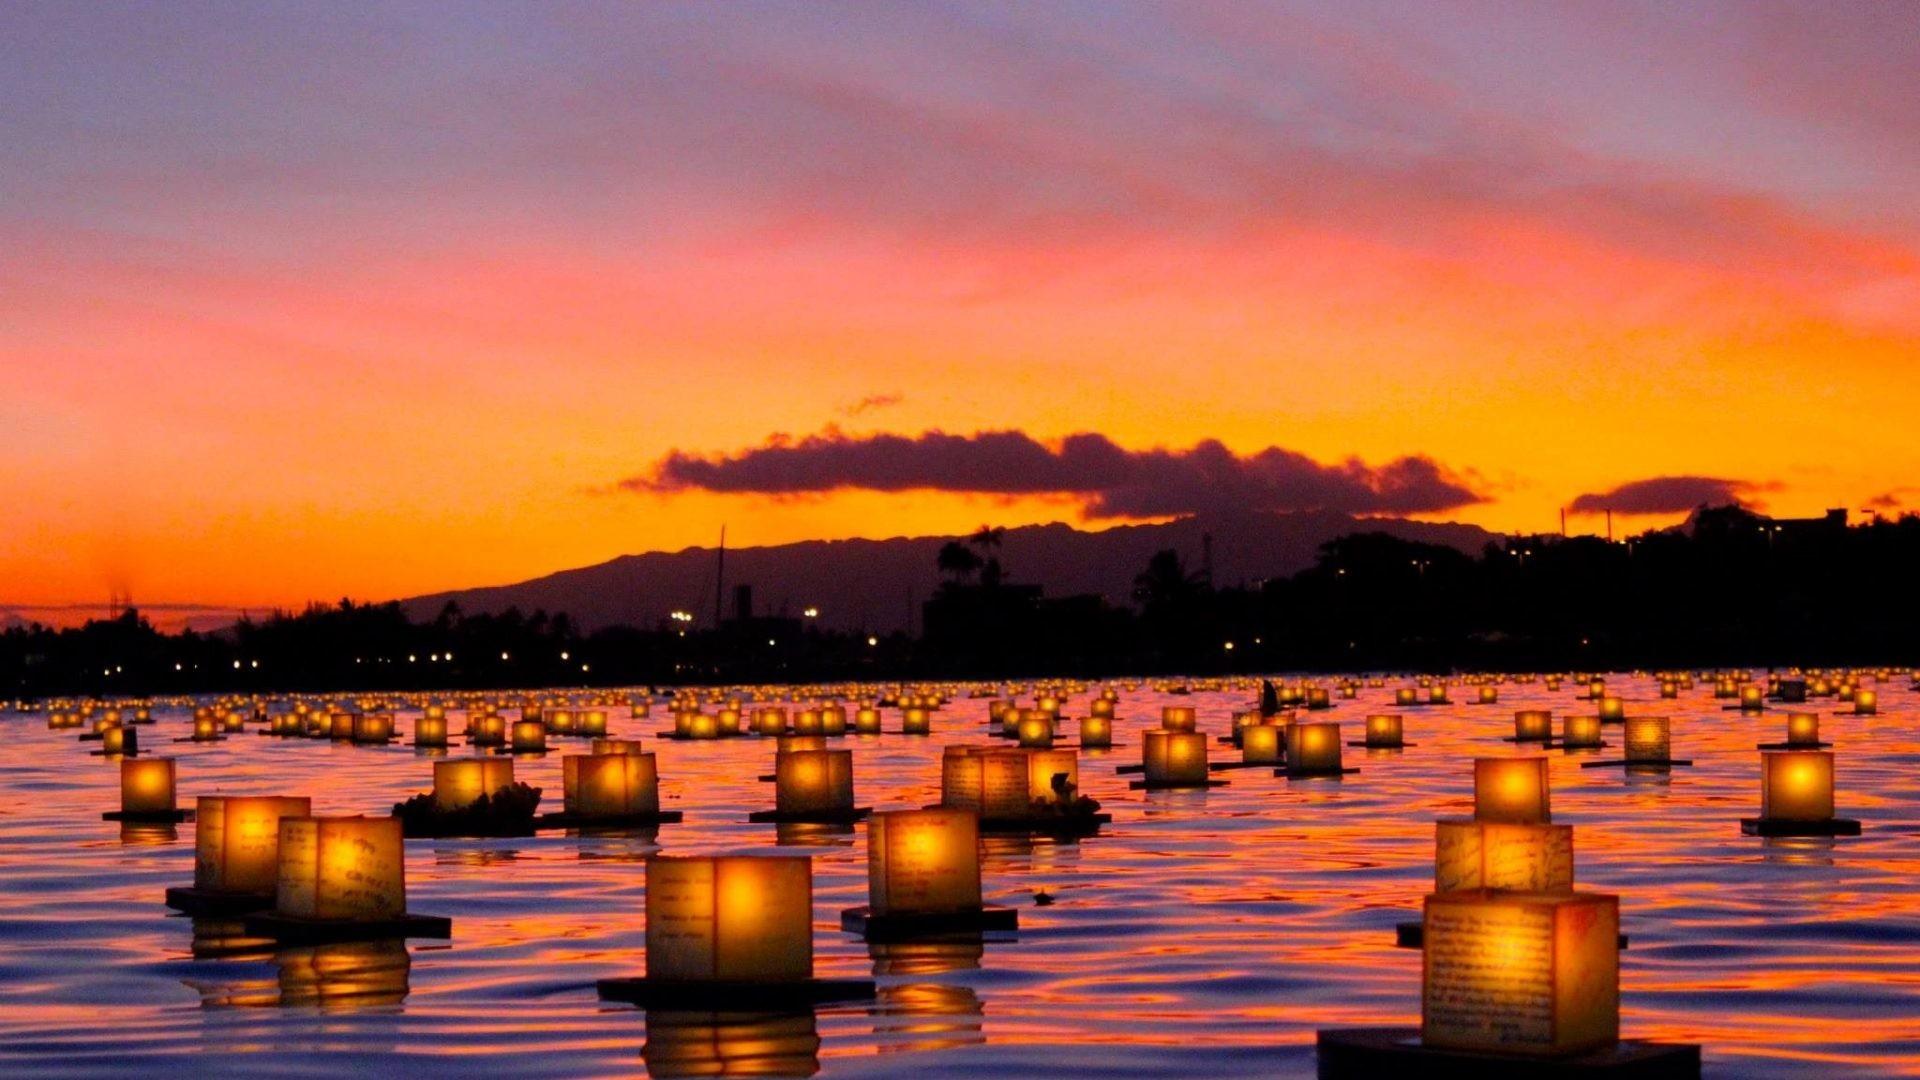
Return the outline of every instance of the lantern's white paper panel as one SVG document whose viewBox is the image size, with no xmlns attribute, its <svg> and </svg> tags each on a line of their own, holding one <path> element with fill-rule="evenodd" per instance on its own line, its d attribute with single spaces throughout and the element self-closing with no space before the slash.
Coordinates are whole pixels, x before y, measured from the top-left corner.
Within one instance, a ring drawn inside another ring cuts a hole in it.
<svg viewBox="0 0 1920 1080">
<path fill-rule="evenodd" d="M 871 910 L 877 915 L 946 913 L 979 910 L 982 902 L 978 818 L 972 811 L 937 809 L 884 812 L 873 815 L 868 824 L 868 861 Z"/>
<path fill-rule="evenodd" d="M 810 861 L 803 857 L 655 857 L 647 860 L 647 977 L 655 980 L 777 982 L 812 978 L 812 909 Z"/>
<path fill-rule="evenodd" d="M 1601 894 L 1455 893 L 1430 895 L 1425 903 L 1422 1040 L 1427 1046 L 1518 1054 L 1568 1054 L 1609 1045 L 1618 1040 L 1618 897 Z"/>
</svg>

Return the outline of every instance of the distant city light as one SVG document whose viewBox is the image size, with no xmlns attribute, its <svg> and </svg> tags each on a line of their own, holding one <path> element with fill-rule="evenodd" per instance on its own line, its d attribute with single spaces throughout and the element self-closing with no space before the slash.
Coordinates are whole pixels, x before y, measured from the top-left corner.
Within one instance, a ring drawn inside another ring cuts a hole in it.
<svg viewBox="0 0 1920 1080">
<path fill-rule="evenodd" d="M 867 639 L 867 643 L 870 647 L 878 645 L 878 638 L 875 636 L 869 636 Z"/>
<path fill-rule="evenodd" d="M 816 607 L 809 607 L 803 610 L 803 615 L 808 618 L 816 618 L 819 614 L 819 609 Z"/>
<path fill-rule="evenodd" d="M 692 613 L 682 610 L 677 610 L 670 613 L 670 618 L 675 621 L 686 623 L 690 623 L 693 619 Z"/>
</svg>

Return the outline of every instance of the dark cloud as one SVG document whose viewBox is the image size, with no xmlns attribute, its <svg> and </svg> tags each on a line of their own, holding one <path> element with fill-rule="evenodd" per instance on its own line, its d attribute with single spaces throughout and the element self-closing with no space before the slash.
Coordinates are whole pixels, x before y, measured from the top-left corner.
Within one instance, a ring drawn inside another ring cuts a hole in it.
<svg viewBox="0 0 1920 1080">
<path fill-rule="evenodd" d="M 839 409 L 840 414 L 849 417 L 856 417 L 868 412 L 889 408 L 902 404 L 905 399 L 903 394 L 892 392 L 871 394 L 843 405 Z"/>
<path fill-rule="evenodd" d="M 1285 510 L 1328 509 L 1356 513 L 1425 513 L 1449 510 L 1486 500 L 1467 477 L 1422 456 L 1407 456 L 1373 467 L 1356 458 L 1326 465 L 1277 446 L 1243 456 L 1210 439 L 1186 449 L 1127 450 L 1099 433 L 1078 433 L 1050 446 L 1020 431 L 987 431 L 965 436 L 930 430 L 917 436 L 890 434 L 851 436 L 833 428 L 800 440 L 778 435 L 759 447 L 708 458 L 676 451 L 661 459 L 649 473 L 622 481 L 619 486 L 631 491 L 666 492 L 694 489 L 725 493 L 785 495 L 856 489 L 883 491 L 930 490 L 1001 495 L 1063 495 L 1081 498 L 1089 518 L 1156 517 L 1212 510 Z"/>
<path fill-rule="evenodd" d="M 1647 515 L 1685 513 L 1703 505 L 1756 505 L 1752 496 L 1778 486 L 1742 480 L 1700 476 L 1679 475 L 1648 478 L 1622 484 L 1608 491 L 1584 494 L 1575 499 L 1569 508 L 1573 513 L 1596 514 L 1608 511 L 1626 515 Z"/>
</svg>

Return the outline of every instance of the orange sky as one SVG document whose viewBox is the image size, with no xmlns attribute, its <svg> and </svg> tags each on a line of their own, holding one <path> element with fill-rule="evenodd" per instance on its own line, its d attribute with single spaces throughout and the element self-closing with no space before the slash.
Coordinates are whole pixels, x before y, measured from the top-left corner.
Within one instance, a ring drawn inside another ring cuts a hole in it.
<svg viewBox="0 0 1920 1080">
<path fill-rule="evenodd" d="M 0 496 L 0 608 L 99 602 L 117 586 L 141 601 L 253 607 L 502 583 L 635 551 L 711 543 L 724 522 L 734 545 L 1080 519 L 1079 498 L 839 491 L 791 497 L 611 491 L 670 452 L 739 453 L 777 433 L 1020 430 L 1044 441 L 1094 431 L 1131 450 L 1218 440 L 1242 454 L 1278 446 L 1325 463 L 1425 455 L 1474 481 L 1488 501 L 1439 515 L 1502 530 L 1549 530 L 1574 497 L 1651 477 L 1691 474 L 1750 483 L 1775 513 L 1920 502 L 1908 409 L 1920 388 L 1920 121 L 1873 102 L 1920 92 L 1920 50 L 1860 9 L 1803 34 L 1807 11 L 1755 5 L 1703 8 L 1676 22 L 1610 5 L 1500 20 L 1467 4 L 1427 27 L 1409 10 L 1104 7 L 893 10 L 663 6 L 519 11 L 520 26 L 456 13 L 257 13 L 235 27 L 190 7 L 107 16 L 64 7 L 21 9 L 0 82 L 22 128 L 0 171 Z M 1837 72 L 1875 88 L 1873 101 L 1841 92 Z"/>
</svg>

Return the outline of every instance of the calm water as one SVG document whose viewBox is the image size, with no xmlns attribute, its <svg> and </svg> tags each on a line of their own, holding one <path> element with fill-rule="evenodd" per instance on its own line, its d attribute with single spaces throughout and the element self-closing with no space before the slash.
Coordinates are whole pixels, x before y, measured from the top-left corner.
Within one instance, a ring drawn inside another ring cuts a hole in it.
<svg viewBox="0 0 1920 1080">
<path fill-rule="evenodd" d="M 193 828 L 125 830 L 98 817 L 117 805 L 117 768 L 37 716 L 6 718 L 0 777 L 0 1071 L 12 1076 L 180 1073 L 317 1074 L 364 1068 L 466 1075 L 614 1075 L 775 1071 L 830 1076 L 937 1075 L 1311 1076 L 1316 1027 L 1418 1022 L 1420 954 L 1393 947 L 1392 924 L 1416 911 L 1430 880 L 1433 817 L 1470 812 L 1471 756 L 1506 753 L 1515 708 L 1583 711 L 1570 692 L 1505 686 L 1500 705 L 1405 710 L 1409 750 L 1348 753 L 1359 775 L 1293 783 L 1259 769 L 1224 773 L 1231 786 L 1200 792 L 1134 793 L 1110 766 L 1138 761 L 1139 734 L 1167 703 L 1193 704 L 1216 735 L 1247 695 L 1123 693 L 1114 751 L 1082 753 L 1083 787 L 1116 816 L 1100 836 L 1073 844 L 992 839 L 985 869 L 988 900 L 1021 907 L 1019 938 L 976 946 L 870 947 L 837 929 L 838 910 L 865 901 L 863 833 L 787 835 L 743 817 L 771 804 L 771 742 L 675 743 L 651 737 L 666 721 L 613 719 L 614 734 L 643 737 L 659 755 L 664 801 L 687 819 L 648 835 L 408 842 L 409 907 L 454 918 L 452 941 L 278 951 L 238 936 L 234 926 L 169 914 L 161 893 L 192 878 Z M 1911 691 L 1883 683 L 1880 717 L 1832 716 L 1830 701 L 1815 706 L 1839 755 L 1839 813 L 1864 820 L 1864 836 L 1827 841 L 1742 838 L 1736 820 L 1758 813 L 1756 742 L 1782 738 L 1785 712 L 1725 713 L 1706 688 L 1660 703 L 1648 681 L 1612 683 L 1632 713 L 1673 716 L 1675 755 L 1697 762 L 1666 777 L 1580 769 L 1581 756 L 1553 752 L 1554 820 L 1574 824 L 1581 887 L 1618 892 L 1632 946 L 1622 959 L 1624 1034 L 1703 1042 L 1711 1076 L 1920 1075 L 1920 738 Z M 643 857 L 656 850 L 700 854 L 776 844 L 813 844 L 818 973 L 878 978 L 879 1001 L 782 1019 L 654 1015 L 597 1001 L 594 980 L 643 970 Z M 431 760 L 406 745 L 379 748 L 239 735 L 217 744 L 162 744 L 188 727 L 185 712 L 169 711 L 140 733 L 149 750 L 178 756 L 182 806 L 198 793 L 313 794 L 317 813 L 385 813 L 396 800 L 431 786 Z M 886 810 L 937 802 L 940 747 L 980 739 L 987 702 L 960 700 L 936 715 L 934 738 L 852 737 L 859 803 Z M 1373 688 L 1329 713 L 1356 739 L 1366 711 L 1390 711 L 1391 690 Z M 516 766 L 558 808 L 561 764 L 557 753 Z M 1059 897 L 1049 908 L 1032 904 L 1036 888 Z"/>
</svg>

